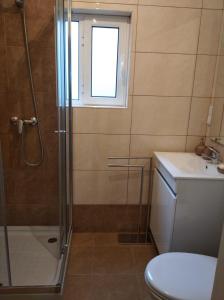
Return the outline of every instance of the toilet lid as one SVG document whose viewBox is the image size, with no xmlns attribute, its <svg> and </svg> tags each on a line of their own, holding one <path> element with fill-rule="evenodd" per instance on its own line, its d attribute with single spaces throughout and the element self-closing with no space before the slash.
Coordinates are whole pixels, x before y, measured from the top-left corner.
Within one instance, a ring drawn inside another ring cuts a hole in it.
<svg viewBox="0 0 224 300">
<path fill-rule="evenodd" d="M 216 258 L 202 255 L 186 253 L 168 253 L 157 256 L 148 263 L 145 272 L 145 279 L 147 284 L 164 297 L 174 300 L 210 300 L 211 297 L 217 260 Z"/>
</svg>

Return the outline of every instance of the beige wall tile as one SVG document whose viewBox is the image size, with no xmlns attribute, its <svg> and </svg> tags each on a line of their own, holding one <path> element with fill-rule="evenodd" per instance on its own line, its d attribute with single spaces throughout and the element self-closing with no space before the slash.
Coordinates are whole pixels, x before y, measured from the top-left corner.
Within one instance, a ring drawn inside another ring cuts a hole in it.
<svg viewBox="0 0 224 300">
<path fill-rule="evenodd" d="M 115 108 L 86 108 L 88 107 L 82 108 L 77 108 L 79 107 L 73 109 L 73 132 L 78 133 L 94 133 L 117 134 L 130 134 L 131 118 L 132 97 L 129 98 L 128 108 L 121 108 L 123 109 Z"/>
<path fill-rule="evenodd" d="M 127 200 L 127 171 L 74 171 L 74 184 L 75 188 L 74 193 L 74 204 L 125 204 Z"/>
<path fill-rule="evenodd" d="M 137 45 L 136 47 L 137 51 L 148 52 L 157 52 L 180 53 L 196 53 L 197 49 L 198 36 L 200 24 L 200 10 L 196 9 L 162 7 L 150 6 L 147 7 L 139 5 L 137 34 Z"/>
<path fill-rule="evenodd" d="M 220 53 L 218 54 L 223 55 L 224 55 L 224 23 L 222 27 L 221 28 L 220 46 Z M 223 15 L 223 24 L 224 22 L 224 13 Z"/>
<path fill-rule="evenodd" d="M 202 0 L 139 0 L 139 4 L 150 5 L 167 6 L 182 7 L 186 7 L 201 8 L 202 6 Z M 209 0 L 211 1 L 213 0 Z"/>
<path fill-rule="evenodd" d="M 221 125 L 220 136 L 223 137 L 224 137 L 224 110 L 223 113 Z"/>
<path fill-rule="evenodd" d="M 149 95 L 172 96 L 190 96 L 192 91 L 193 77 L 194 68 L 195 62 L 195 56 L 191 55 L 167 54 L 143 53 L 137 53 L 136 56 L 135 79 L 134 86 L 134 95 Z"/>
<path fill-rule="evenodd" d="M 181 152 L 185 150 L 185 146 L 186 140 L 185 136 L 160 136 L 138 135 L 132 135 L 131 138 L 131 150 L 130 152 L 132 156 L 150 156 L 152 155 L 154 151 L 181 151 Z"/>
<path fill-rule="evenodd" d="M 222 98 L 215 98 L 213 104 L 212 121 L 210 126 L 209 129 L 209 136 L 214 136 L 212 137 L 218 136 L 220 135 L 222 126 L 222 123 L 224 123 L 224 119 L 223 121 L 224 115 L 224 99 Z"/>
<path fill-rule="evenodd" d="M 133 101 L 132 128 L 132 133 L 135 134 L 167 135 L 183 135 L 187 134 L 187 130 L 190 107 L 190 98 L 180 97 L 165 97 L 143 96 L 134 96 Z"/>
<path fill-rule="evenodd" d="M 216 62 L 216 56 L 200 55 L 197 56 L 196 69 L 193 94 L 194 96 L 203 97 L 211 97 L 212 93 L 213 83 L 215 70 Z"/>
<path fill-rule="evenodd" d="M 196 52 L 199 29 L 200 10 L 195 8 L 202 8 L 202 0 L 139 0 L 139 16 L 136 44 L 137 0 L 106 0 L 98 1 L 91 0 L 77 2 L 73 1 L 73 6 L 80 9 L 107 10 L 132 13 L 132 45 L 131 70 L 129 89 L 129 94 L 143 95 L 134 97 L 133 115 L 131 120 L 132 101 L 129 101 L 129 109 L 112 109 L 78 108 L 73 110 L 74 122 L 74 168 L 75 200 L 75 204 L 138 204 L 139 178 L 135 170 L 131 170 L 129 174 L 129 185 L 127 185 L 128 175 L 127 170 L 107 169 L 107 156 L 129 156 L 129 145 L 131 156 L 147 156 L 152 155 L 153 151 L 185 151 L 193 151 L 201 138 L 197 136 L 205 133 L 205 118 L 209 100 L 193 98 L 190 114 L 190 98 L 192 91 L 195 63 L 195 55 L 189 55 L 153 53 L 135 53 L 135 44 L 139 52 L 158 52 L 191 54 Z M 214 10 L 204 10 L 203 15 L 199 50 L 201 54 L 216 54 L 218 42 L 217 38 L 222 12 Z M 194 95 L 201 97 L 210 97 L 215 66 L 215 57 L 204 55 L 198 58 Z M 216 94 L 224 96 L 224 68 L 220 68 L 217 79 Z M 214 8 L 219 8 L 220 3 L 216 0 L 204 1 L 204 5 Z M 145 176 L 144 198 L 146 202 L 148 176 Z M 157 97 L 146 95 L 169 96 L 185 96 L 183 97 Z M 189 131 L 187 136 L 187 124 L 190 115 Z M 129 135 L 132 121 L 132 136 Z M 136 160 L 132 163 L 141 162 Z M 147 163 L 146 159 L 143 163 Z"/>
<path fill-rule="evenodd" d="M 198 53 L 203 54 L 217 54 L 218 52 L 220 33 L 222 22 L 222 11 L 220 10 L 209 10 L 205 9 L 207 10 L 203 10 L 201 24 L 200 35 Z"/>
<path fill-rule="evenodd" d="M 186 151 L 187 152 L 193 152 L 195 151 L 195 147 L 200 143 L 201 139 L 201 137 L 199 136 L 187 136 Z"/>
<path fill-rule="evenodd" d="M 206 8 L 222 9 L 223 7 L 223 0 L 203 0 L 203 7 Z"/>
<path fill-rule="evenodd" d="M 188 135 L 194 135 L 205 136 L 206 132 L 207 124 L 208 113 L 211 100 L 210 98 L 193 98 L 192 101 L 190 116 L 188 132 Z"/>
<path fill-rule="evenodd" d="M 215 97 L 224 97 L 224 56 L 220 56 L 218 59 L 218 64 L 216 78 L 214 86 L 214 90 L 213 92 Z"/>
<path fill-rule="evenodd" d="M 129 154 L 129 149 L 130 135 L 116 135 L 94 134 L 73 134 L 74 148 L 74 169 L 81 170 L 103 170 L 108 169 L 107 164 L 109 163 L 107 158 L 110 156 L 123 156 L 127 157 Z"/>
</svg>

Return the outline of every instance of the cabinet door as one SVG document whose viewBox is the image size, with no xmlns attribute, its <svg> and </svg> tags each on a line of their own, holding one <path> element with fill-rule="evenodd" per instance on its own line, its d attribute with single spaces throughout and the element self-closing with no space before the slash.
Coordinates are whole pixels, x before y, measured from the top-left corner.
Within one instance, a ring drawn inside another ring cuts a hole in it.
<svg viewBox="0 0 224 300">
<path fill-rule="evenodd" d="M 175 215 L 176 199 L 175 195 L 166 182 L 157 170 L 155 169 L 153 184 L 153 195 L 152 200 L 151 211 L 150 228 L 157 246 L 159 253 L 169 252 L 170 250 L 173 231 L 174 219 Z"/>
</svg>

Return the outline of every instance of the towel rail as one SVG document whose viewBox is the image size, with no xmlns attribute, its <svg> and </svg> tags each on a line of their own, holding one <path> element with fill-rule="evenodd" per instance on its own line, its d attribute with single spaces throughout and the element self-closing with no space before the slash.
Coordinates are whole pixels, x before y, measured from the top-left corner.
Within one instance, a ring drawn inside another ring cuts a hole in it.
<svg viewBox="0 0 224 300">
<path fill-rule="evenodd" d="M 139 164 L 121 164 L 118 163 L 114 164 L 109 164 L 106 166 L 113 168 L 139 168 L 141 173 L 140 176 L 140 183 L 139 204 L 139 212 L 138 217 L 137 232 L 138 242 L 140 242 L 141 226 L 142 220 L 143 200 L 143 191 L 144 179 L 145 165 Z M 148 240 L 148 230 L 149 222 L 150 200 L 149 193 L 151 185 L 151 161 L 152 157 L 125 157 L 119 156 L 121 157 L 108 157 L 108 160 L 119 160 L 123 159 L 130 160 L 136 159 L 134 160 L 141 160 L 145 159 L 149 160 L 150 164 L 149 171 L 148 169 L 149 175 L 149 186 L 148 193 L 147 210 L 146 217 L 145 238 L 145 244 Z"/>
</svg>

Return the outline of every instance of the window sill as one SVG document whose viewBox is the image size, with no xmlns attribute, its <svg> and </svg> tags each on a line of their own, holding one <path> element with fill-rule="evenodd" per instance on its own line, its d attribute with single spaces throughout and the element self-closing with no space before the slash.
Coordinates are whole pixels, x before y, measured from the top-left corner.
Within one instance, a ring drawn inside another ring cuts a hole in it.
<svg viewBox="0 0 224 300">
<path fill-rule="evenodd" d="M 76 108 L 92 108 L 96 109 L 94 108 L 109 109 L 127 109 L 128 107 L 128 102 L 127 105 L 111 105 L 95 104 L 84 104 L 83 102 L 75 100 L 72 100 L 72 107 L 74 108 L 78 107 Z"/>
</svg>

